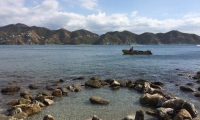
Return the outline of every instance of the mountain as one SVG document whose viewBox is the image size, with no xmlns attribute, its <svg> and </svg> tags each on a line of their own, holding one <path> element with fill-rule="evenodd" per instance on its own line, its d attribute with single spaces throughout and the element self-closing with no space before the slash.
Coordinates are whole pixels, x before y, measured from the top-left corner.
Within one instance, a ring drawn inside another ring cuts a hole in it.
<svg viewBox="0 0 200 120">
<path fill-rule="evenodd" d="M 184 33 L 174 30 L 170 31 L 166 33 L 161 33 L 153 34 L 155 33 L 146 32 L 141 34 L 137 34 L 127 31 L 121 31 L 123 32 L 116 31 L 112 32 L 108 32 L 99 36 L 99 35 L 83 29 L 72 31 L 72 32 L 62 28 L 57 30 L 50 30 L 46 28 L 42 27 L 32 26 L 31 27 L 24 24 L 19 23 L 17 24 L 12 24 L 1 27 L 0 28 L 0 44 L 3 45 L 18 45 L 31 44 L 36 45 L 36 44 L 40 45 L 51 44 L 62 44 L 67 45 L 65 44 L 71 45 L 84 44 L 105 45 L 109 45 L 140 44 L 200 44 L 200 36 L 193 34 Z"/>
</svg>

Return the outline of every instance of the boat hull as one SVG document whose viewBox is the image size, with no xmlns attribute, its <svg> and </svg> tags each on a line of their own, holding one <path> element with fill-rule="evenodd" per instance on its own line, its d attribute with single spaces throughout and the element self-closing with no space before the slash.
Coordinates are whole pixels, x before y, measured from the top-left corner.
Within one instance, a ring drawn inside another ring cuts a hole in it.
<svg viewBox="0 0 200 120">
<path fill-rule="evenodd" d="M 140 51 L 136 50 L 132 51 L 127 50 L 123 50 L 121 51 L 125 54 L 136 55 L 151 55 L 153 53 L 149 50 L 145 51 Z"/>
</svg>

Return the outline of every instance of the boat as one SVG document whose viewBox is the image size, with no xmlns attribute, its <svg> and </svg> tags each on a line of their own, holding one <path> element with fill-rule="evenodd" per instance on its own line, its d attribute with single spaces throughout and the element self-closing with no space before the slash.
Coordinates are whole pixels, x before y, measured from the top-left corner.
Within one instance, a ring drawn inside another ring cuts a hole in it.
<svg viewBox="0 0 200 120">
<path fill-rule="evenodd" d="M 124 50 L 123 48 L 122 52 L 125 54 L 136 55 L 151 55 L 152 54 L 151 50 L 142 51 L 136 50 L 132 51 L 128 50 Z"/>
</svg>

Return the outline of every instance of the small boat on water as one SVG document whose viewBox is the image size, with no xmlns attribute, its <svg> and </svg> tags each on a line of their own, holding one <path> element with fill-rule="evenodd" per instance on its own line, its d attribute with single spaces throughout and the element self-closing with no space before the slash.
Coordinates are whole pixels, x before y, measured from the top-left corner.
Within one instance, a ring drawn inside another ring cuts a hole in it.
<svg viewBox="0 0 200 120">
<path fill-rule="evenodd" d="M 136 55 L 151 55 L 152 54 L 151 50 L 142 51 L 136 50 L 131 51 L 129 50 L 123 50 L 121 51 L 125 54 Z"/>
</svg>

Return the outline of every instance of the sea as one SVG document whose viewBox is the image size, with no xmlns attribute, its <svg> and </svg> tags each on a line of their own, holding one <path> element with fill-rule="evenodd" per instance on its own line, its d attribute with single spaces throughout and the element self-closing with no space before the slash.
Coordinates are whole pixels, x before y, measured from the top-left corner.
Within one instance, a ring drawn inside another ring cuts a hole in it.
<svg viewBox="0 0 200 120">
<path fill-rule="evenodd" d="M 179 97 L 194 104 L 197 110 L 200 112 L 200 98 L 194 97 L 193 93 L 181 91 L 178 85 L 185 85 L 192 82 L 195 86 L 188 86 L 198 91 L 199 84 L 192 77 L 196 72 L 200 71 L 200 47 L 196 45 L 118 45 L 2 45 L 0 48 L 0 87 L 1 89 L 10 85 L 16 84 L 21 86 L 21 91 L 26 90 L 31 91 L 34 96 L 39 92 L 46 91 L 46 85 L 54 85 L 55 88 L 60 86 L 65 87 L 75 84 L 82 85 L 93 76 L 98 76 L 99 80 L 104 80 L 110 78 L 121 81 L 134 81 L 138 79 L 144 79 L 152 82 L 159 81 L 164 83 L 163 91 L 173 96 Z M 121 88 L 117 90 L 112 90 L 108 87 L 103 87 L 96 89 L 86 88 L 83 86 L 82 92 L 71 92 L 66 96 L 54 99 L 54 104 L 43 108 L 40 113 L 30 116 L 28 120 L 42 120 L 45 115 L 48 114 L 52 115 L 57 120 L 86 120 L 95 115 L 99 116 L 102 120 L 120 120 L 127 115 L 134 115 L 137 110 L 152 110 L 153 108 L 139 104 L 139 99 L 142 94 L 134 90 L 126 88 Z M 6 104 L 15 98 L 20 98 L 19 93 L 11 95 L 6 95 L 0 94 L 0 113 L 4 113 L 8 107 Z M 122 49 L 129 49 L 133 46 L 134 50 L 151 50 L 153 54 L 151 55 L 125 55 L 122 53 Z M 90 103 L 89 98 L 92 96 L 98 96 L 110 101 L 109 105 L 94 105 Z M 29 84 L 34 84 L 40 87 L 38 90 L 30 90 L 28 87 Z M 73 80 L 79 77 L 83 77 L 83 80 Z M 61 78 L 65 81 L 62 83 L 58 82 Z M 145 114 L 145 118 L 152 118 L 146 114 Z"/>
</svg>

